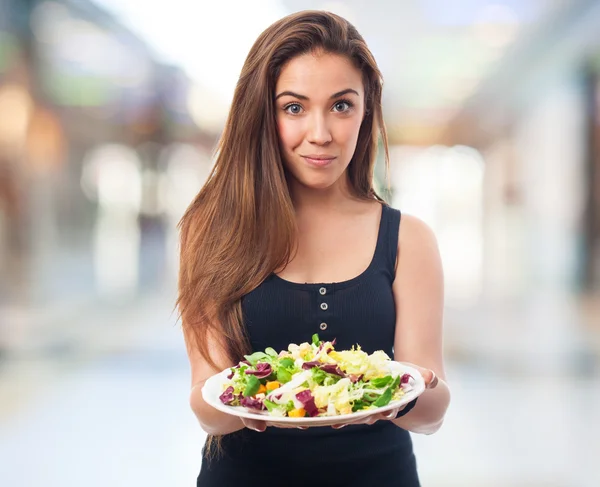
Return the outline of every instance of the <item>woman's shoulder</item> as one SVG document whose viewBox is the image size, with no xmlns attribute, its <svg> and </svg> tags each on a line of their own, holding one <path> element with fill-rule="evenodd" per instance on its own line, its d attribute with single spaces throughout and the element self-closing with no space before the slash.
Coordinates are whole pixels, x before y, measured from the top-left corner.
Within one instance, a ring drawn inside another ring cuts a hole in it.
<svg viewBox="0 0 600 487">
<path fill-rule="evenodd" d="M 401 223 L 399 227 L 398 242 L 399 247 L 403 247 L 403 251 L 409 249 L 415 251 L 430 252 L 438 248 L 437 238 L 431 226 L 422 219 L 414 215 L 403 212 L 401 212 Z M 400 212 L 400 210 L 394 209 L 396 211 Z"/>
<path fill-rule="evenodd" d="M 402 213 L 402 222 L 399 229 L 397 255 L 395 270 L 396 275 L 401 268 L 405 279 L 422 278 L 426 275 L 435 276 L 431 278 L 437 280 L 442 279 L 443 274 L 441 257 L 436 236 L 430 225 L 420 218 L 410 214 Z M 398 287 L 403 279 L 397 279 Z"/>
</svg>

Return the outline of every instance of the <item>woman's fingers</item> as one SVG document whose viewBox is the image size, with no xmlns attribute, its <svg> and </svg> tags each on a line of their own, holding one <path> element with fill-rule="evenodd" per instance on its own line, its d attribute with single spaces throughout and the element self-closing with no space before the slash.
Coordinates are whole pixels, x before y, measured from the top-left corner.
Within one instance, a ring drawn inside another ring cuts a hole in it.
<svg viewBox="0 0 600 487">
<path fill-rule="evenodd" d="M 290 423 L 286 423 L 268 422 L 267 425 L 269 427 L 274 427 L 288 429 L 296 429 L 305 430 L 309 428 L 305 426 L 296 426 Z"/>
<path fill-rule="evenodd" d="M 256 420 L 244 418 L 243 417 L 242 421 L 246 428 L 259 432 L 264 432 L 267 427 L 290 428 L 296 428 L 302 430 L 309 429 L 305 426 L 295 426 L 292 424 L 286 424 Z"/>
<path fill-rule="evenodd" d="M 438 382 L 438 378 L 436 374 L 432 371 L 430 369 L 431 374 L 431 378 L 429 382 L 426 382 L 426 387 L 429 389 L 433 389 L 437 386 Z"/>
<path fill-rule="evenodd" d="M 428 389 L 432 389 L 436 387 L 438 383 L 438 379 L 437 376 L 433 370 L 421 367 L 411 363 L 402 362 L 416 369 L 417 369 L 423 378 L 425 383 L 425 387 Z"/>
<path fill-rule="evenodd" d="M 383 415 L 383 419 L 390 420 L 394 419 L 401 409 L 402 408 L 396 408 L 389 411 Z"/>
<path fill-rule="evenodd" d="M 433 370 L 429 369 L 418 368 L 420 372 L 423 377 L 425 383 L 425 387 L 428 389 L 432 389 L 436 387 L 438 383 L 438 379 L 437 376 Z"/>
<path fill-rule="evenodd" d="M 371 425 L 375 423 L 379 420 L 391 420 L 395 418 L 398 413 L 402 408 L 395 408 L 391 410 L 384 413 L 380 413 L 371 415 L 361 420 L 357 421 L 332 425 L 332 429 L 339 429 L 344 427 L 350 424 L 364 424 Z"/>
<path fill-rule="evenodd" d="M 245 426 L 250 429 L 259 432 L 263 432 L 266 430 L 267 424 L 265 421 L 260 421 L 249 419 L 243 418 L 242 421 Z"/>
</svg>

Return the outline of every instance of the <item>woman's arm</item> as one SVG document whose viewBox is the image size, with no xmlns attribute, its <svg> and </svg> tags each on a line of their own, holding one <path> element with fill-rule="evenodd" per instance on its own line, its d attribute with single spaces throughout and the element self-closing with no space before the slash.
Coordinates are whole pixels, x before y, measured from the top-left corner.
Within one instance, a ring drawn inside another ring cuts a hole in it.
<svg viewBox="0 0 600 487">
<path fill-rule="evenodd" d="M 234 365 L 225 357 L 227 356 L 218 340 L 214 337 L 210 339 L 209 351 L 211 349 L 211 357 L 220 368 L 219 370 L 213 369 L 192 345 L 193 341 L 184 331 L 187 352 L 191 367 L 191 372 L 192 386 L 190 396 L 190 405 L 202 428 L 205 432 L 211 435 L 224 435 L 241 429 L 245 426 L 239 418 L 221 412 L 206 403 L 202 397 L 201 389 L 208 378 L 226 368 Z"/>
<path fill-rule="evenodd" d="M 394 420 L 395 424 L 414 433 L 432 434 L 440 428 L 450 401 L 450 392 L 445 380 L 443 357 L 442 331 L 444 298 L 443 271 L 436 238 L 430 228 L 418 218 L 408 215 L 403 215 L 399 233 L 398 254 L 396 265 L 396 276 L 393 286 L 393 290 L 396 307 L 396 324 L 394 348 L 394 360 L 414 364 L 421 368 L 428 369 L 437 375 L 438 381 L 436 388 L 427 389 L 418 399 L 414 408 L 404 416 Z"/>
</svg>

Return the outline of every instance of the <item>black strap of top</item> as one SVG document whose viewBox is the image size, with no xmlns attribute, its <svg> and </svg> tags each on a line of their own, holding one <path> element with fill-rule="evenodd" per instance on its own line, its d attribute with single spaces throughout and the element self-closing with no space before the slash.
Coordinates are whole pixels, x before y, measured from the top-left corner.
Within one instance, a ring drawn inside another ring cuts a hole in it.
<svg viewBox="0 0 600 487">
<path fill-rule="evenodd" d="M 388 206 L 384 206 L 382 211 L 385 212 L 383 216 L 386 220 L 387 242 L 387 264 L 393 276 L 394 275 L 398 246 L 398 239 L 401 215 L 400 211 Z"/>
</svg>

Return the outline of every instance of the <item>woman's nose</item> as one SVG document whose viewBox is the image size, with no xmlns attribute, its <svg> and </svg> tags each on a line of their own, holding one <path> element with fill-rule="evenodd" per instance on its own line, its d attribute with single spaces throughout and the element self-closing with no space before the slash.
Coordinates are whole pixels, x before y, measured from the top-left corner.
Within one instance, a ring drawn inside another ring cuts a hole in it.
<svg viewBox="0 0 600 487">
<path fill-rule="evenodd" d="M 308 130 L 307 131 L 307 140 L 311 143 L 319 145 L 324 145 L 332 141 L 331 134 L 326 117 L 322 114 L 316 113 L 310 117 Z"/>
</svg>

